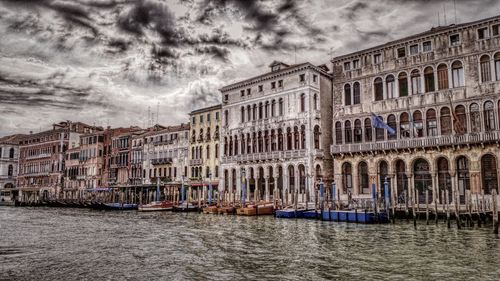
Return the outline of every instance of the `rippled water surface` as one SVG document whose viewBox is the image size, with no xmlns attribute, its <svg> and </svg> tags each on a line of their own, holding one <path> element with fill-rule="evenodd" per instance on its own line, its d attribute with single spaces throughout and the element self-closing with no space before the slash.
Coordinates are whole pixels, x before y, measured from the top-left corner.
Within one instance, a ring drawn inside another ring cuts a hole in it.
<svg viewBox="0 0 500 281">
<path fill-rule="evenodd" d="M 361 225 L 309 220 L 289 220 L 270 217 L 243 217 L 177 213 L 163 213 L 113 212 L 73 209 L 26 208 L 0 207 L 0 280 L 469 280 L 500 280 L 500 240 L 495 239 L 490 228 L 459 230 L 446 228 L 442 223 L 438 226 L 420 225 L 415 231 L 413 225 L 402 222 L 395 225 Z"/>
</svg>

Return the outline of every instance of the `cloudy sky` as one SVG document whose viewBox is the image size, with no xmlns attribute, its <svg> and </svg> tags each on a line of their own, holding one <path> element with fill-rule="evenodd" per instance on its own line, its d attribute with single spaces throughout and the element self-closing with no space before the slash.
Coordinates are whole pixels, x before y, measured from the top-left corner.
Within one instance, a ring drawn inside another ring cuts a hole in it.
<svg viewBox="0 0 500 281">
<path fill-rule="evenodd" d="M 267 71 L 267 65 L 275 59 L 290 63 L 309 61 L 315 64 L 327 63 L 331 55 L 340 55 L 427 30 L 438 24 L 437 12 L 441 12 L 441 26 L 445 9 L 447 24 L 455 23 L 454 0 L 439 1 L 353 0 L 286 0 L 264 1 L 228 0 L 213 1 L 207 0 L 11 0 L 0 0 L 0 136 L 49 128 L 52 123 L 64 120 L 76 120 L 103 126 L 147 125 L 148 107 L 155 113 L 159 103 L 159 123 L 169 125 L 188 121 L 187 113 L 196 108 L 217 104 L 220 100 L 219 88 L 223 85 Z M 456 0 L 457 23 L 493 16 L 500 10 L 500 0 Z"/>
</svg>

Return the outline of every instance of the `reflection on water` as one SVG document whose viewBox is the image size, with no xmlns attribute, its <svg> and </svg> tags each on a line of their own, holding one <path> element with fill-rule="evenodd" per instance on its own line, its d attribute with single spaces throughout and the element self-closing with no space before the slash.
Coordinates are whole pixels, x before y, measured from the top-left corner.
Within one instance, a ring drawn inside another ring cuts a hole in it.
<svg viewBox="0 0 500 281">
<path fill-rule="evenodd" d="M 419 226 L 419 230 L 414 230 L 412 225 L 404 222 L 394 225 L 362 225 L 317 221 L 276 219 L 272 217 L 242 217 L 178 213 L 162 213 L 112 212 L 72 209 L 26 208 L 0 207 L 0 280 L 225 280 L 468 280 L 500 280 L 500 257 L 499 240 L 494 239 L 490 229 L 448 229 L 443 225 Z"/>
</svg>

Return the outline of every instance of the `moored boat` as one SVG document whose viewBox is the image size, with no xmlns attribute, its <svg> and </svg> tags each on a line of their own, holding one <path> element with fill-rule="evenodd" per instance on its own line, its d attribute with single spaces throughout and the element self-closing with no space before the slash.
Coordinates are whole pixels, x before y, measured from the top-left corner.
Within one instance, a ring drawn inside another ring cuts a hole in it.
<svg viewBox="0 0 500 281">
<path fill-rule="evenodd" d="M 174 206 L 173 202 L 167 201 L 155 201 L 148 204 L 140 205 L 138 207 L 138 211 L 144 212 L 155 211 L 170 211 L 172 210 Z"/>
<path fill-rule="evenodd" d="M 138 206 L 137 204 L 118 203 L 104 203 L 103 205 L 102 203 L 102 208 L 106 210 L 136 210 Z"/>
<path fill-rule="evenodd" d="M 193 204 L 184 202 L 178 205 L 174 205 L 172 210 L 176 212 L 195 212 L 199 210 L 198 206 L 194 205 Z"/>
</svg>

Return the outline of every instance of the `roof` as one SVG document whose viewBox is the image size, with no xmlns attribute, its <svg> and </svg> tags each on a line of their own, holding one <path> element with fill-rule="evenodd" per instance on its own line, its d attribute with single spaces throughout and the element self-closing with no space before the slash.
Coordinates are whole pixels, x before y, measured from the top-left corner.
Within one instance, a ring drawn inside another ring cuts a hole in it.
<svg viewBox="0 0 500 281">
<path fill-rule="evenodd" d="M 273 78 L 275 76 L 283 75 L 287 72 L 298 70 L 305 68 L 311 68 L 322 74 L 326 76 L 331 77 L 331 75 L 325 71 L 324 67 L 319 67 L 312 64 L 308 62 L 301 63 L 288 66 L 283 63 L 275 61 L 272 65 L 278 63 L 287 67 L 281 69 L 276 71 L 270 71 L 260 75 L 247 79 L 234 83 L 228 85 L 221 88 L 219 91 L 224 92 L 243 86 L 253 83 Z"/>
<path fill-rule="evenodd" d="M 429 30 L 423 32 L 408 36 L 398 39 L 382 44 L 371 47 L 363 50 L 331 58 L 332 62 L 341 60 L 359 54 L 377 50 L 404 43 L 419 38 L 437 34 L 437 33 L 448 32 L 452 30 L 457 30 L 462 28 L 480 24 L 491 21 L 500 20 L 500 16 L 496 16 L 488 18 L 479 20 L 460 24 L 452 24 L 447 26 L 443 26 L 433 27 Z"/>
<path fill-rule="evenodd" d="M 198 109 L 194 110 L 190 112 L 190 115 L 192 115 L 200 113 L 207 112 L 215 110 L 220 109 L 222 108 L 222 104 L 218 104 L 216 105 L 215 105 Z"/>
<path fill-rule="evenodd" d="M 20 134 L 14 134 L 16 135 L 12 135 L 3 137 L 0 138 L 0 144 L 5 144 L 18 145 L 22 137 L 26 135 Z"/>
<path fill-rule="evenodd" d="M 169 126 L 162 130 L 154 131 L 147 132 L 141 135 L 141 137 L 146 137 L 156 135 L 160 135 L 165 133 L 178 132 L 183 131 L 190 130 L 190 124 L 188 123 L 182 123 L 179 125 Z"/>
</svg>

